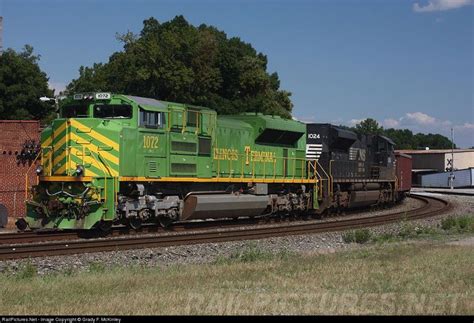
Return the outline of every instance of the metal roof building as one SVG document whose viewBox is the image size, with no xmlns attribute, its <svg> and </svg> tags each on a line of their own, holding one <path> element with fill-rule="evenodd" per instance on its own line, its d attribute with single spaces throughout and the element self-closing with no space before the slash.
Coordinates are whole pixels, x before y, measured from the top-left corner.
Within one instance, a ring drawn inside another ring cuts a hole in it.
<svg viewBox="0 0 474 323">
<path fill-rule="evenodd" d="M 412 156 L 413 170 L 430 170 L 434 172 L 444 172 L 446 169 L 451 167 L 451 160 L 452 158 L 451 149 L 434 149 L 432 150 L 398 150 L 398 152 Z M 474 167 L 474 149 L 454 149 L 454 169 L 464 169 Z"/>
</svg>

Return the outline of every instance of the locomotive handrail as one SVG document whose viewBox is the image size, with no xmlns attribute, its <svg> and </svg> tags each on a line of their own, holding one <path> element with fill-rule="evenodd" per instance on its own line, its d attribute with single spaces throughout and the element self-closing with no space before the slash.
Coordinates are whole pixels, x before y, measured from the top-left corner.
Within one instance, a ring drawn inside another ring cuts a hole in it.
<svg viewBox="0 0 474 323">
<path fill-rule="evenodd" d="M 67 157 L 65 158 L 67 158 L 66 175 L 70 175 L 71 163 L 71 146 L 69 146 L 65 149 L 67 149 L 67 155 L 66 153 Z"/>
<path fill-rule="evenodd" d="M 35 165 L 35 163 L 41 154 L 41 152 L 40 152 L 33 161 L 29 167 L 25 175 L 25 202 L 28 198 L 28 178 L 29 174 L 28 174 L 33 166 Z M 38 176 L 36 177 L 37 181 L 37 185 L 38 183 Z"/>
<path fill-rule="evenodd" d="M 332 163 L 335 161 L 331 159 L 329 163 L 329 176 L 330 180 L 329 187 L 330 187 L 329 194 L 330 197 L 333 196 L 333 184 L 332 167 Z"/>
<path fill-rule="evenodd" d="M 47 166 L 49 176 L 51 176 L 53 167 L 52 162 L 53 147 L 51 146 L 44 146 L 46 147 L 41 147 L 41 149 L 39 155 L 41 155 L 41 164 L 44 168 L 45 173 L 46 171 L 46 166 L 44 160 L 45 156 L 49 157 L 48 158 L 48 168 Z M 44 153 L 45 148 L 46 149 L 49 149 L 48 153 Z"/>
<path fill-rule="evenodd" d="M 104 202 L 106 205 L 107 201 L 107 179 L 108 177 L 106 173 L 103 169 L 101 165 L 100 167 L 104 174 L 104 188 L 105 192 L 104 196 Z M 99 161 L 97 159 L 94 155 L 92 151 L 90 151 L 92 156 L 96 161 L 99 165 L 100 165 Z M 102 194 L 98 193 L 100 194 L 99 198 L 102 199 Z M 104 166 L 106 165 L 101 161 Z"/>
<path fill-rule="evenodd" d="M 106 158 L 102 158 L 102 157 L 99 151 L 98 154 L 98 156 L 101 161 L 107 169 L 110 175 L 110 176 L 113 180 L 114 191 L 117 191 L 118 189 L 118 177 L 113 175 L 114 174 L 110 171 L 111 167 Z M 117 194 L 114 194 L 114 203 L 117 204 Z M 107 195 L 107 190 L 106 193 Z"/>
<path fill-rule="evenodd" d="M 216 170 L 216 178 L 233 178 L 266 179 L 270 178 L 275 179 L 279 178 L 290 179 L 295 182 L 299 180 L 310 180 L 314 178 L 316 181 L 325 180 L 330 181 L 330 177 L 324 169 L 323 170 L 326 180 L 318 171 L 316 161 L 315 166 L 305 158 L 272 156 L 272 160 L 251 160 L 247 165 L 245 161 L 249 156 L 245 154 L 234 154 L 235 157 L 230 159 L 214 159 Z M 282 161 L 283 173 L 278 175 L 277 168 L 277 164 L 280 160 Z M 234 169 L 235 164 L 234 161 L 239 161 L 240 158 L 240 169 Z M 284 172 L 287 165 L 291 165 L 292 170 L 288 173 Z M 247 175 L 245 171 L 246 165 L 250 168 L 250 173 Z M 227 167 L 223 168 L 222 165 L 222 161 L 227 162 Z M 272 163 L 273 167 L 267 166 L 267 163 Z M 299 162 L 301 166 L 297 166 Z"/>
</svg>

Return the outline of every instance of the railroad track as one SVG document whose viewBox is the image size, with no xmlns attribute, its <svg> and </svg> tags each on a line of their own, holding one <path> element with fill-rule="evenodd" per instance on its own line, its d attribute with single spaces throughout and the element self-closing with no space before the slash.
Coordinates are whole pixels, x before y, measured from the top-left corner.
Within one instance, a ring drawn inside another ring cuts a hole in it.
<svg viewBox="0 0 474 323">
<path fill-rule="evenodd" d="M 272 237 L 344 230 L 363 227 L 375 226 L 407 219 L 413 220 L 436 215 L 448 211 L 451 207 L 450 203 L 440 198 L 417 195 L 411 196 L 423 202 L 423 206 L 417 209 L 403 212 L 398 212 L 390 214 L 347 219 L 339 219 L 327 222 L 322 222 L 317 220 L 292 222 L 286 222 L 282 224 L 269 226 L 257 225 L 251 228 L 242 228 L 241 224 L 228 227 L 224 225 L 223 229 L 191 230 L 185 230 L 173 232 L 164 232 L 152 236 L 140 234 L 129 235 L 104 239 L 88 239 L 64 241 L 49 241 L 41 243 L 0 244 L 0 260 L 59 255 L 131 249 L 160 247 L 240 240 L 248 240 Z M 60 238 L 62 233 L 54 233 L 53 238 Z"/>
</svg>

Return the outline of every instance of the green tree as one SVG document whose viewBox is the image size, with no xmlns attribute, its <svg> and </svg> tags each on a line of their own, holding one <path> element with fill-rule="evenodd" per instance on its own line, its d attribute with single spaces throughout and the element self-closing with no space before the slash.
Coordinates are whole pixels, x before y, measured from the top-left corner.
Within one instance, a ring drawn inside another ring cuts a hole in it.
<svg viewBox="0 0 474 323">
<path fill-rule="evenodd" d="M 123 51 L 113 53 L 106 64 L 95 64 L 91 67 L 80 67 L 79 77 L 71 82 L 67 87 L 68 92 L 99 91 L 109 91 L 210 107 L 222 114 L 245 112 L 259 112 L 289 117 L 293 106 L 290 99 L 291 93 L 280 89 L 280 81 L 277 73 L 269 74 L 267 70 L 267 57 L 236 37 L 228 38 L 225 33 L 212 26 L 202 25 L 198 27 L 189 24 L 183 16 L 178 16 L 170 21 L 161 24 L 154 17 L 144 21 L 142 30 L 138 36 L 130 32 L 116 36 L 123 44 Z"/>
<path fill-rule="evenodd" d="M 367 119 L 357 124 L 355 128 L 350 129 L 360 134 L 374 134 L 383 135 L 392 139 L 395 143 L 397 149 L 418 149 L 428 147 L 431 149 L 447 149 L 451 148 L 451 140 L 444 136 L 439 134 L 426 134 L 420 133 L 414 134 L 410 129 L 392 129 L 394 128 L 385 129 L 379 125 L 377 121 L 371 118 L 367 118 Z"/>
<path fill-rule="evenodd" d="M 376 120 L 371 118 L 367 118 L 361 122 L 357 124 L 356 123 L 355 131 L 360 134 L 368 134 L 377 135 L 383 134 L 383 127 L 380 126 Z"/>
<path fill-rule="evenodd" d="M 384 132 L 385 136 L 386 136 L 390 138 L 394 141 L 396 145 L 396 149 L 416 149 L 416 145 L 413 140 L 413 132 L 407 129 L 395 129 L 391 128 L 389 129 L 385 129 Z"/>
<path fill-rule="evenodd" d="M 7 49 L 0 57 L 0 119 L 35 119 L 39 120 L 49 118 L 54 111 L 54 106 L 50 104 L 41 102 L 39 98 L 43 96 L 52 97 L 53 91 L 48 88 L 48 79 L 46 74 L 42 72 L 38 65 L 39 56 L 33 54 L 33 46 L 25 45 L 23 51 L 18 53 L 11 49 Z"/>
</svg>

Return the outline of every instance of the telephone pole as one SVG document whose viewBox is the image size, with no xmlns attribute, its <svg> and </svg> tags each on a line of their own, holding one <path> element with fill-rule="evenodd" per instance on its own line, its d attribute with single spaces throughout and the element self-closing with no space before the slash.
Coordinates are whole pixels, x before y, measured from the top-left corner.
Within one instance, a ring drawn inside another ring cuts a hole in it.
<svg viewBox="0 0 474 323">
<path fill-rule="evenodd" d="M 453 128 L 451 128 L 451 139 L 452 143 L 451 156 L 451 166 L 450 183 L 450 189 L 454 189 L 454 178 L 455 180 L 454 173 L 454 145 L 453 132 Z"/>
</svg>

